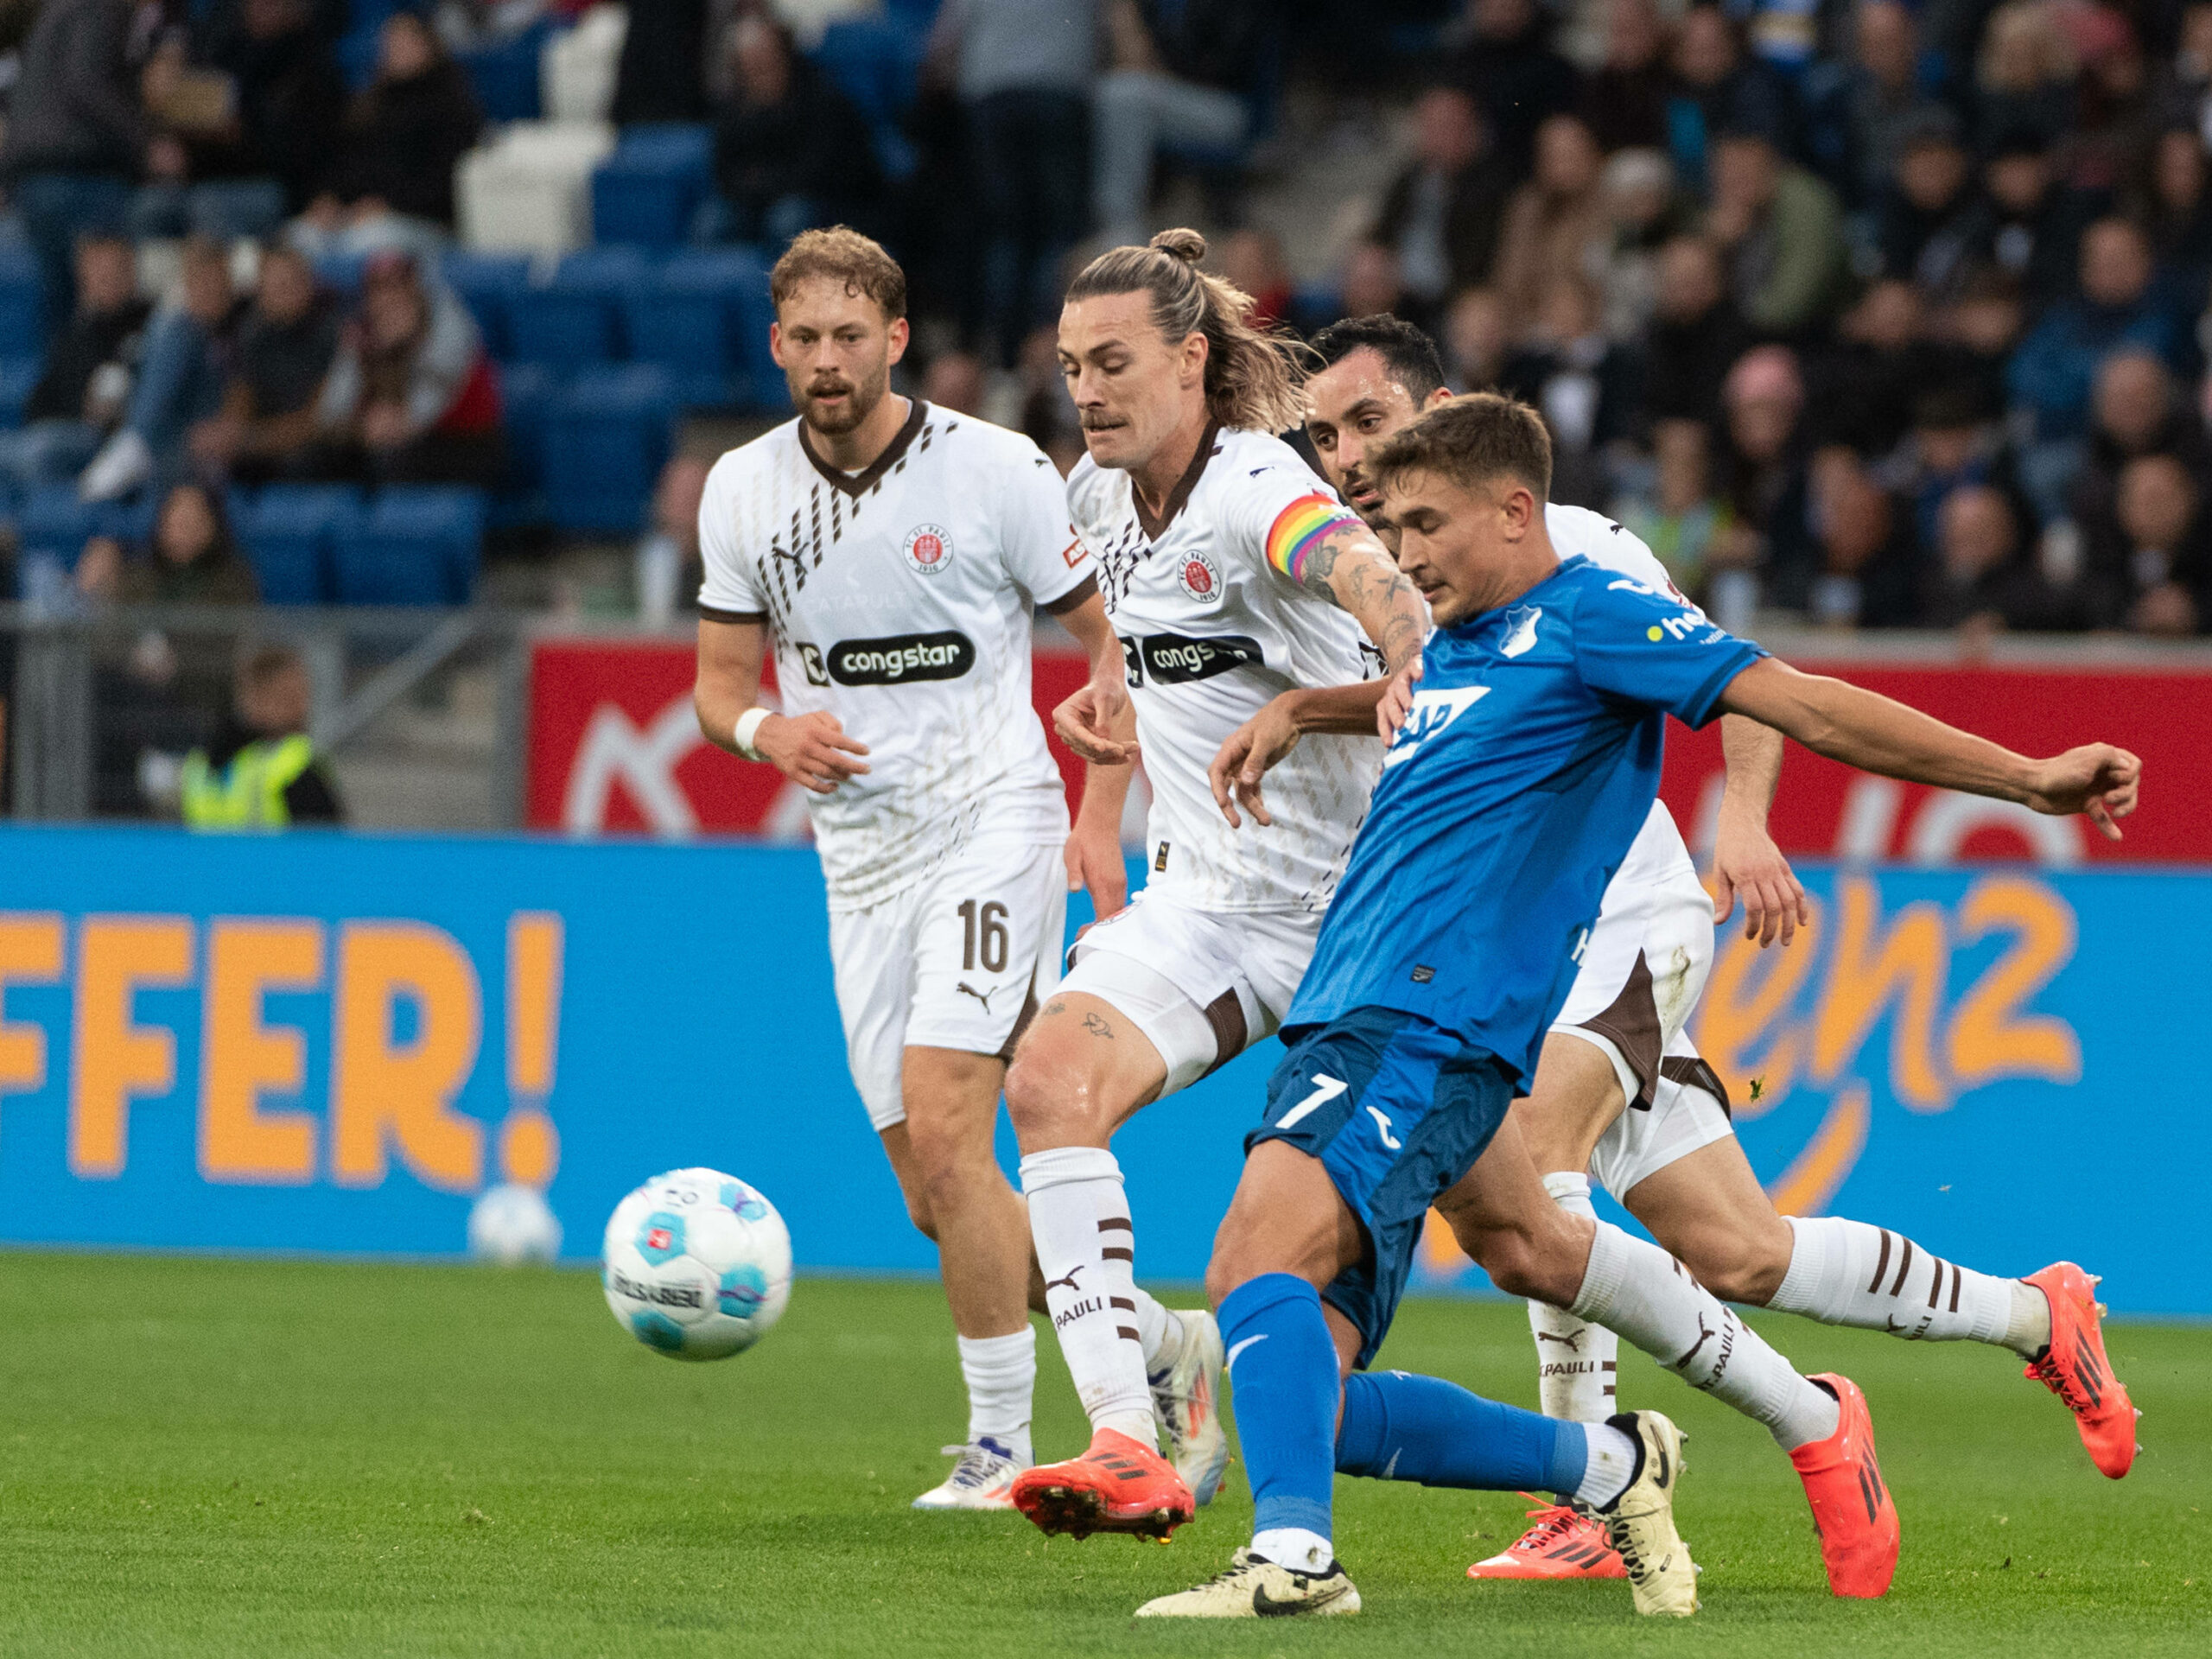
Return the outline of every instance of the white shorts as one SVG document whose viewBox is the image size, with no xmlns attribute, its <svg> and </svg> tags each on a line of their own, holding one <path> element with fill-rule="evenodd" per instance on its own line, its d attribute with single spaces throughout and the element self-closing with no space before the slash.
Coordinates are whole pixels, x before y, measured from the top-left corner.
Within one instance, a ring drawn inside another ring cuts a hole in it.
<svg viewBox="0 0 2212 1659">
<path fill-rule="evenodd" d="M 1060 849 L 984 834 L 918 882 L 875 906 L 830 915 L 830 942 L 836 995 L 846 1036 L 850 1073 L 878 1133 L 905 1121 L 901 1077 L 904 1050 L 919 1046 L 990 1055 L 1007 1054 L 1025 1014 L 1058 982 L 1067 884 Z"/>
<path fill-rule="evenodd" d="M 1058 989 L 1096 995 L 1125 1014 L 1158 1050 L 1168 1071 L 1162 1096 L 1185 1088 L 1276 1031 L 1311 961 L 1323 917 L 1299 912 L 1205 912 L 1189 908 L 1155 893 L 1141 891 L 1127 907 L 1085 931 L 1069 954 L 1071 966 Z"/>
<path fill-rule="evenodd" d="M 1732 1127 L 1719 1091 L 1721 1084 L 1705 1067 L 1686 1034 L 1678 1034 L 1669 1046 L 1649 1106 L 1626 1109 L 1599 1140 L 1591 1158 L 1590 1173 L 1605 1191 L 1622 1201 L 1642 1181 L 1677 1160 L 1732 1135 Z"/>
<path fill-rule="evenodd" d="M 1580 971 L 1551 1029 L 1591 1042 L 1612 1060 L 1626 1103 L 1650 1102 L 1663 1057 L 1675 1053 L 1674 1042 L 1693 1012 L 1712 966 L 1715 942 L 1714 908 L 1671 817 L 1662 804 L 1656 804 L 1602 897 L 1600 914 L 1582 944 Z"/>
</svg>

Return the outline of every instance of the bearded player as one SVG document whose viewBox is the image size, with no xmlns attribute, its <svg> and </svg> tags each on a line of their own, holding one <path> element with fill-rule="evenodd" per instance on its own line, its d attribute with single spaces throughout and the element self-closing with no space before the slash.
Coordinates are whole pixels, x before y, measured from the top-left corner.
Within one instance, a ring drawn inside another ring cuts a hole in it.
<svg viewBox="0 0 2212 1659">
<path fill-rule="evenodd" d="M 700 508 L 703 563 L 696 701 L 704 734 L 731 753 L 771 765 L 806 791 L 828 891 L 835 982 L 853 1078 L 918 1230 L 937 1242 L 970 1404 L 968 1433 L 949 1478 L 914 1502 L 921 1509 L 1005 1509 L 1013 1477 L 1029 1465 L 1034 1344 L 1027 1222 L 992 1152 L 997 1101 L 1014 1039 L 1057 979 L 1067 887 L 1065 797 L 1030 698 L 1032 611 L 1042 608 L 1071 632 L 1109 685 L 1118 690 L 1122 660 L 1055 471 L 1028 438 L 889 392 L 889 374 L 908 342 L 904 273 L 877 244 L 843 227 L 801 235 L 772 271 L 772 347 L 799 414 L 719 461 Z M 1090 861 L 1091 893 L 1103 912 L 1122 903 L 1119 867 Z M 760 702 L 762 659 L 772 635 L 781 708 Z M 1178 1330 L 1179 1318 L 1140 1297 L 1154 1328 Z"/>
<path fill-rule="evenodd" d="M 1901 1234 L 1840 1217 L 1780 1217 L 1732 1135 L 1724 1088 L 1681 1029 L 1710 964 L 1712 915 L 1666 808 L 1658 804 L 1606 894 L 1573 988 L 1545 1044 L 1531 1094 L 1512 1109 L 1547 1188 L 1564 1210 L 1590 1217 L 1590 1173 L 1707 1286 L 1723 1299 L 1920 1339 L 1974 1339 L 2012 1348 L 2067 1404 L 2099 1469 L 2118 1478 L 2133 1463 L 2135 1411 L 2105 1362 L 2092 1281 L 2063 1262 L 2021 1281 L 1978 1274 L 1920 1249 Z M 1382 516 L 1366 457 L 1424 410 L 1450 401 L 1433 343 L 1402 321 L 1376 316 L 1338 322 L 1314 340 L 1323 366 L 1306 382 L 1307 432 L 1331 480 L 1371 523 Z M 1771 1424 L 1805 1480 L 1836 1593 L 1877 1596 L 1886 1587 L 1897 1553 L 1893 1512 L 1885 1503 L 1870 1517 L 1859 1500 L 1858 1462 L 1874 1462 L 1863 1398 L 1845 1378 L 1821 1376 L 1843 1408 L 1832 1433 L 1790 1446 L 1794 1414 Z M 1714 861 L 1724 923 L 1738 891 L 1747 899 L 1747 937 L 1787 944 L 1802 914 L 1802 895 L 1764 831 L 1764 811 L 1779 766 L 1780 735 L 1732 715 L 1723 721 L 1731 771 Z M 1613 1412 L 1618 1338 L 1558 1306 L 1530 1301 L 1543 1409 L 1554 1417 L 1597 1422 Z M 1517 1543 L 1469 1569 L 1476 1577 L 1621 1577 L 1622 1565 L 1586 1511 L 1565 1503 L 1542 1511 Z M 1595 514 L 1550 505 L 1546 527 L 1562 557 L 1579 553 L 1649 587 L 1671 591 L 1662 567 L 1637 539 Z M 1679 947 L 1690 954 L 1672 1010 L 1658 997 L 1664 1052 L 1630 1064 L 1640 1026 L 1614 994 L 1633 962 L 1665 963 Z M 1439 1207 L 1477 1245 L 1481 1233 L 1463 1194 L 1447 1194 Z M 1270 748 L 1281 740 L 1259 730 L 1254 741 Z"/>
</svg>

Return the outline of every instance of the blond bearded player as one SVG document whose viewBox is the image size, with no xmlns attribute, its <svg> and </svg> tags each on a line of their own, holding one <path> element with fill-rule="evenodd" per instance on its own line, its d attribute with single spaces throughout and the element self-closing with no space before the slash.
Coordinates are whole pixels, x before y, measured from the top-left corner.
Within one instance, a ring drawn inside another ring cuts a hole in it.
<svg viewBox="0 0 2212 1659">
<path fill-rule="evenodd" d="M 1121 657 L 1052 467 L 1027 437 L 889 393 L 889 372 L 907 344 L 904 273 L 873 240 L 842 228 L 802 234 L 773 269 L 772 346 L 800 414 L 720 460 L 702 499 L 697 709 L 707 738 L 734 754 L 770 764 L 806 790 L 828 888 L 836 987 L 855 1083 L 893 1166 L 914 1225 L 937 1242 L 971 1408 L 967 1437 L 946 1482 L 915 1500 L 924 1509 L 1005 1509 L 1013 1477 L 1029 1464 L 1034 1357 L 1029 1243 L 1021 1205 L 993 1159 L 993 1131 L 1005 1061 L 1021 1024 L 1057 980 L 1067 887 L 1065 797 L 1030 699 L 1032 611 L 1049 611 L 1084 645 L 1099 675 L 1118 686 Z M 1094 862 L 1093 897 L 1107 910 L 1122 902 L 1121 868 Z M 758 702 L 763 657 L 772 633 L 782 712 Z M 1173 1330 L 1177 1318 L 1145 1300 L 1147 1323 Z"/>
<path fill-rule="evenodd" d="M 1682 1029 L 1710 963 L 1712 913 L 1671 821 L 1659 806 L 1607 891 L 1573 988 L 1546 1043 L 1530 1097 L 1516 1103 L 1512 1115 L 1555 1203 L 1586 1217 L 1592 1173 L 1719 1298 L 1923 1340 L 1972 1339 L 2012 1348 L 2069 1406 L 2098 1467 L 2117 1478 L 2133 1461 L 2134 1414 L 2123 1389 L 2109 1386 L 2087 1277 L 2063 1262 L 2022 1280 L 1977 1274 L 1917 1248 L 1901 1234 L 1840 1217 L 1778 1217 L 1732 1136 L 1723 1090 Z M 1370 522 L 1381 519 L 1381 499 L 1366 458 L 1425 410 L 1451 401 L 1434 345 L 1421 331 L 1393 317 L 1341 321 L 1314 338 L 1322 366 L 1306 381 L 1307 431 L 1328 478 Z M 1737 715 L 1723 717 L 1731 770 L 1714 861 L 1725 922 L 1739 892 L 1747 900 L 1746 937 L 1788 944 L 1802 915 L 1802 894 L 1763 827 L 1780 759 L 1780 734 Z M 1807 1483 L 1832 1586 L 1840 1595 L 1878 1595 L 1887 1587 L 1898 1542 L 1891 1504 L 1859 1503 L 1858 1462 L 1873 1463 L 1871 1433 L 1845 1425 L 1793 1446 L 1787 1418 L 1772 1426 Z M 1599 1422 L 1613 1413 L 1617 1337 L 1560 1308 L 1530 1300 L 1543 1410 L 1552 1417 Z M 1618 1578 L 1624 1569 L 1589 1515 L 1565 1503 L 1544 1510 L 1516 1544 L 1469 1569 L 1472 1577 Z M 1661 963 L 1678 944 L 1691 953 L 1673 1009 L 1662 1009 L 1663 1055 L 1649 1052 L 1642 1069 L 1624 1064 L 1617 993 L 1637 952 Z M 1579 554 L 1648 586 L 1666 586 L 1665 573 L 1642 543 L 1596 514 L 1548 506 L 1548 534 L 1563 556 Z M 1299 712 L 1287 697 L 1222 756 L 1216 788 L 1223 798 L 1253 747 L 1271 753 Z M 1468 1190 L 1439 1204 L 1478 1255 L 1484 1235 Z M 1848 1408 L 1838 1417 L 1864 1414 L 1863 1400 L 1844 1378 L 1819 1378 Z"/>
<path fill-rule="evenodd" d="M 1316 739 L 1276 773 L 1276 833 L 1263 845 L 1240 839 L 1214 813 L 1205 768 L 1228 734 L 1284 689 L 1335 687 L 1360 677 L 1371 655 L 1395 669 L 1418 654 L 1427 610 L 1375 537 L 1274 434 L 1300 414 L 1289 357 L 1251 322 L 1249 297 L 1197 268 L 1205 245 L 1195 232 L 1173 231 L 1096 259 L 1071 285 L 1059 325 L 1058 352 L 1089 451 L 1068 480 L 1076 530 L 1092 555 L 1126 664 L 1126 689 L 1096 681 L 1057 712 L 1058 729 L 1096 768 L 1080 810 L 1071 862 L 1120 861 L 1115 835 L 1124 794 L 1111 767 L 1142 754 L 1152 793 L 1146 891 L 1079 940 L 1067 978 L 1023 1038 L 1007 1081 L 1033 1240 L 1061 1347 L 1094 1429 L 1086 1455 L 1017 1478 L 1014 1502 L 1046 1531 L 1167 1533 L 1213 1494 L 1228 1452 L 1212 1397 L 1224 1356 L 1212 1323 L 1161 1331 L 1134 1284 L 1137 1234 L 1109 1139 L 1136 1109 L 1190 1084 L 1274 1031 L 1297 987 L 1381 765 L 1370 694 L 1331 694 L 1366 709 L 1370 735 Z M 1154 1417 L 1166 1420 L 1174 1465 L 1157 1455 Z"/>
</svg>

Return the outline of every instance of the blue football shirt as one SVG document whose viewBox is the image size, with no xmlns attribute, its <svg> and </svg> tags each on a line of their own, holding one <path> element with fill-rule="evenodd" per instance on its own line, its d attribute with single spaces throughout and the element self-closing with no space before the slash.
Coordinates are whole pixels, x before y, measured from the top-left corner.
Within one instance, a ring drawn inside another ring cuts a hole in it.
<svg viewBox="0 0 2212 1659">
<path fill-rule="evenodd" d="M 1430 635 L 1412 711 L 1386 754 L 1379 784 L 1285 1027 L 1321 1024 L 1363 1005 L 1415 1013 L 1531 1076 L 1542 1039 L 1573 982 L 1580 938 L 1597 917 L 1603 893 L 1649 813 L 1658 787 L 1666 713 L 1700 727 L 1731 680 L 1767 652 L 1725 632 L 1675 597 L 1575 556 L 1512 603 Z"/>
</svg>

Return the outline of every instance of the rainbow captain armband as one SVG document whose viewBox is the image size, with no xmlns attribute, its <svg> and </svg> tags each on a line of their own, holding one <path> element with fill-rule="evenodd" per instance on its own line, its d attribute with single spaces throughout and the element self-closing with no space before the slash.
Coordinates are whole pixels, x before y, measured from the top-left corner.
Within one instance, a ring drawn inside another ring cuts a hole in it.
<svg viewBox="0 0 2212 1659">
<path fill-rule="evenodd" d="M 1294 500 L 1277 515 L 1265 539 L 1268 562 L 1291 580 L 1303 582 L 1306 558 L 1330 533 L 1340 527 L 1363 528 L 1362 522 L 1334 499 L 1315 493 Z"/>
</svg>

